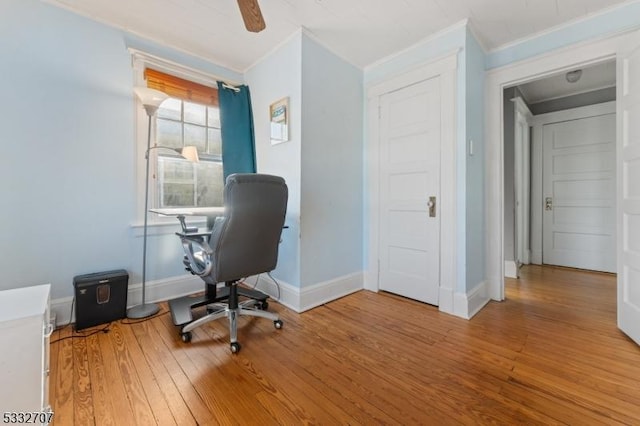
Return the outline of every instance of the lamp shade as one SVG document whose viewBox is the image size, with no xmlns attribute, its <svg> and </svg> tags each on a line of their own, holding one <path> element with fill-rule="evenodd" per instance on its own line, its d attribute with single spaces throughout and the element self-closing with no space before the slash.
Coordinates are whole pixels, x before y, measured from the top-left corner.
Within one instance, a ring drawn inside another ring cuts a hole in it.
<svg viewBox="0 0 640 426">
<path fill-rule="evenodd" d="M 198 163 L 199 159 L 197 149 L 195 146 L 185 146 L 181 151 L 181 155 L 186 159 L 192 162 Z"/>
<path fill-rule="evenodd" d="M 162 102 L 168 98 L 169 96 L 163 92 L 153 89 L 146 87 L 134 87 L 134 92 L 141 102 L 147 111 L 148 114 L 150 115 L 154 114 Z"/>
</svg>

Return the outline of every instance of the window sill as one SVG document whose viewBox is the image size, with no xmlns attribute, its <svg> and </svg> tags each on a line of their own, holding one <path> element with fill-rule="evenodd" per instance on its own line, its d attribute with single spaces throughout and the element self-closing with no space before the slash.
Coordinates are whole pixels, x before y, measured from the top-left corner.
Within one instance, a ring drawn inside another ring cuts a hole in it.
<svg viewBox="0 0 640 426">
<path fill-rule="evenodd" d="M 174 234 L 181 231 L 181 227 L 178 221 L 176 220 L 169 222 L 158 222 L 148 223 L 147 228 L 147 236 L 154 236 Z M 138 237 L 144 237 L 144 223 L 135 223 L 130 226 L 132 236 L 137 238 Z M 205 228 L 207 223 L 206 219 L 201 219 L 199 220 L 193 220 L 187 221 L 187 226 L 191 226 L 201 228 Z"/>
</svg>

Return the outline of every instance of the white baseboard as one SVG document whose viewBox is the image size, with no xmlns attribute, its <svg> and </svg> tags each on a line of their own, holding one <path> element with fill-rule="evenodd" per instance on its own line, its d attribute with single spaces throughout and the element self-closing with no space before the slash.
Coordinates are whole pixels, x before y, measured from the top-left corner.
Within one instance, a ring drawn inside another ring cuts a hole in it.
<svg viewBox="0 0 640 426">
<path fill-rule="evenodd" d="M 506 261 L 504 262 L 505 266 L 505 272 L 504 270 L 505 277 L 512 278 L 518 278 L 518 269 L 517 265 L 515 261 Z"/>
<path fill-rule="evenodd" d="M 364 276 L 362 272 L 358 272 L 313 285 L 302 288 L 300 296 L 300 308 L 299 312 L 303 312 L 331 301 L 345 296 L 360 290 L 364 289 Z"/>
<path fill-rule="evenodd" d="M 259 276 L 256 288 L 264 292 L 278 302 L 299 313 L 303 312 L 363 289 L 364 285 L 364 274 L 360 272 L 302 288 L 302 289 L 277 279 L 280 289 L 279 296 L 277 288 L 271 279 L 265 274 Z M 450 288 L 440 288 L 440 311 L 468 319 L 472 318 L 489 300 L 487 293 L 486 282 L 482 282 L 469 292 L 465 293 L 454 293 Z M 146 293 L 149 302 L 159 302 L 199 292 L 204 290 L 204 282 L 197 276 L 179 276 L 165 279 L 147 282 Z M 51 312 L 55 313 L 58 327 L 75 321 L 75 309 L 72 314 L 73 297 L 65 297 L 51 300 Z M 129 286 L 128 292 L 127 307 L 131 307 L 141 303 L 142 288 L 140 283 Z"/>
<path fill-rule="evenodd" d="M 454 294 L 452 288 L 439 287 L 439 294 L 438 305 L 439 311 L 446 313 L 455 315 L 454 308 Z"/>
<path fill-rule="evenodd" d="M 486 281 L 483 281 L 474 287 L 471 291 L 464 293 L 460 293 L 456 292 L 454 295 L 454 310 L 453 314 L 466 319 L 470 319 L 484 307 L 489 302 L 488 291 Z"/>
<path fill-rule="evenodd" d="M 205 288 L 205 284 L 200 277 L 193 275 L 184 275 L 153 281 L 148 281 L 146 287 L 146 296 L 147 302 L 159 302 L 203 291 Z M 127 302 L 127 308 L 132 307 L 142 303 L 142 285 L 139 283 L 129 286 Z"/>
<path fill-rule="evenodd" d="M 530 262 L 531 264 L 540 265 L 542 264 L 542 251 L 531 251 Z"/>
<path fill-rule="evenodd" d="M 272 299 L 285 306 L 297 312 L 301 312 L 298 310 L 300 289 L 279 279 L 276 278 L 277 285 L 267 274 L 261 274 L 258 278 L 255 288 L 260 291 L 268 295 Z M 250 283 L 254 278 L 246 279 L 246 282 Z"/>
<path fill-rule="evenodd" d="M 178 297 L 199 292 L 205 290 L 205 284 L 199 277 L 190 275 L 184 275 L 160 280 L 148 281 L 146 285 L 146 294 L 147 302 L 157 302 L 169 300 Z M 56 314 L 56 318 L 57 326 L 65 325 L 75 321 L 75 309 L 71 310 L 74 297 L 64 297 L 66 298 L 53 299 L 50 304 L 51 312 Z M 142 288 L 141 283 L 128 285 L 127 304 L 127 308 L 140 304 L 142 300 Z"/>
<path fill-rule="evenodd" d="M 279 295 L 277 288 L 271 279 L 265 274 L 259 275 L 256 288 L 280 303 L 299 313 L 363 289 L 364 283 L 363 272 L 358 272 L 303 288 L 302 289 L 277 279 L 280 290 Z M 148 302 L 159 302 L 203 291 L 205 287 L 204 282 L 197 276 L 186 275 L 147 282 L 146 289 L 146 297 Z M 51 311 L 55 313 L 58 327 L 75 321 L 75 309 L 72 314 L 73 297 L 58 298 L 51 301 Z M 142 295 L 142 288 L 140 283 L 128 286 L 127 307 L 131 307 L 141 303 Z M 249 278 L 246 282 L 251 283 L 254 278 Z"/>
<path fill-rule="evenodd" d="M 71 319 L 70 317 L 72 314 L 72 305 L 74 298 L 72 297 L 66 297 L 64 298 L 52 299 L 50 303 L 50 307 L 51 317 L 55 314 L 56 318 L 56 326 L 62 326 L 74 321 L 71 320 L 75 318 L 75 311 Z"/>
<path fill-rule="evenodd" d="M 357 272 L 310 286 L 299 288 L 278 280 L 280 288 L 280 295 L 279 300 L 275 285 L 268 276 L 264 274 L 259 277 L 257 288 L 282 304 L 299 313 L 303 312 L 363 289 L 364 287 L 364 276 L 362 272 Z"/>
</svg>

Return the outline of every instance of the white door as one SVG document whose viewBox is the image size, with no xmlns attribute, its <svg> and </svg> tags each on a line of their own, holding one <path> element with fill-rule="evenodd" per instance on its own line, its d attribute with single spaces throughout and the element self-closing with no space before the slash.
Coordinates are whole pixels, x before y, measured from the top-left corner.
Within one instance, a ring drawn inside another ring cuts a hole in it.
<svg viewBox="0 0 640 426">
<path fill-rule="evenodd" d="M 618 177 L 620 184 L 618 188 L 618 198 L 619 202 L 618 219 L 618 327 L 640 345 L 640 33 L 635 33 L 628 44 L 629 49 L 619 55 L 617 64 L 618 80 L 618 126 L 619 134 Z"/>
<path fill-rule="evenodd" d="M 524 264 L 529 264 L 530 250 L 529 236 L 530 232 L 529 219 L 530 181 L 530 126 L 531 114 L 528 108 L 520 97 L 513 99 L 515 105 L 514 136 L 514 168 L 515 208 L 515 259 L 518 267 Z"/>
<path fill-rule="evenodd" d="M 380 252 L 379 289 L 394 293 L 438 306 L 440 270 L 440 161 L 441 119 L 440 77 L 435 77 L 380 96 L 380 145 Z"/>
<path fill-rule="evenodd" d="M 610 272 L 616 272 L 616 215 L 616 159 L 615 155 L 616 123 L 615 113 L 589 117 L 549 124 L 543 126 L 543 224 L 543 263 L 547 264 Z"/>
</svg>

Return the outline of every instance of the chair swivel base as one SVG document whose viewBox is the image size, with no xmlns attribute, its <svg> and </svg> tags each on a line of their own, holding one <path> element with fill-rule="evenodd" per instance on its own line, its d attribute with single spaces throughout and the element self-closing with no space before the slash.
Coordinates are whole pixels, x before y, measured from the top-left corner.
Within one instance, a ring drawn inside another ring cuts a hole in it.
<svg viewBox="0 0 640 426">
<path fill-rule="evenodd" d="M 277 314 L 257 309 L 246 308 L 245 306 L 255 305 L 257 303 L 254 299 L 241 304 L 236 308 L 231 308 L 227 305 L 223 305 L 222 308 L 187 324 L 181 328 L 181 337 L 183 342 L 190 342 L 192 337 L 191 331 L 200 326 L 209 322 L 217 320 L 225 317 L 229 318 L 230 337 L 230 348 L 232 353 L 239 353 L 241 346 L 237 339 L 237 318 L 242 315 L 270 319 L 274 322 L 274 328 L 279 329 L 283 328 L 283 323 Z"/>
<path fill-rule="evenodd" d="M 177 326 L 181 326 L 193 322 L 192 309 L 203 306 L 223 301 L 229 298 L 229 287 L 218 288 L 214 298 L 205 294 L 200 296 L 186 296 L 169 300 L 169 306 L 172 318 L 173 324 Z M 267 300 L 269 296 L 257 290 L 240 287 L 237 288 L 238 295 L 252 299 L 261 309 L 266 309 L 268 305 Z"/>
</svg>

